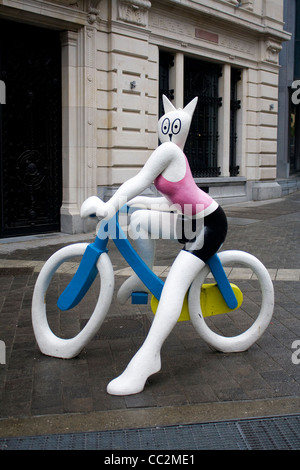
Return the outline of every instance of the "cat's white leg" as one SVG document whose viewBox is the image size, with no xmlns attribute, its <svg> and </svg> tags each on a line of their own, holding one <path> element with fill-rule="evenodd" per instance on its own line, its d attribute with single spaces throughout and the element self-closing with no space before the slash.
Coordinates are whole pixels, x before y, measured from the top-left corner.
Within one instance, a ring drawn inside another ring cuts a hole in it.
<svg viewBox="0 0 300 470">
<path fill-rule="evenodd" d="M 161 367 L 160 351 L 163 344 L 175 325 L 180 315 L 184 298 L 187 291 L 192 281 L 204 266 L 204 262 L 190 253 L 185 251 L 181 251 L 172 265 L 164 286 L 158 308 L 148 335 L 143 345 L 132 359 L 123 373 L 108 384 L 107 393 L 114 395 L 126 395 L 135 394 L 141 392 L 144 388 L 147 378 L 151 375 L 159 371 Z"/>
<path fill-rule="evenodd" d="M 155 240 L 161 238 L 174 239 L 175 235 L 174 219 L 175 215 L 170 213 L 153 210 L 139 210 L 132 213 L 129 229 L 129 235 L 134 240 L 135 246 L 137 252 L 151 270 L 153 267 L 155 255 Z M 132 292 L 148 291 L 137 275 L 132 274 L 121 286 L 118 292 L 117 297 L 119 303 L 124 304 L 129 298 Z"/>
</svg>

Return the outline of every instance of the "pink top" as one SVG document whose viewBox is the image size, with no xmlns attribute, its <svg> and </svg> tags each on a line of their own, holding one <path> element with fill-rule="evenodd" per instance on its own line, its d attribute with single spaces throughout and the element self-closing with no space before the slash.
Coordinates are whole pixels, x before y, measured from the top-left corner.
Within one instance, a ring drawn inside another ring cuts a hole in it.
<svg viewBox="0 0 300 470">
<path fill-rule="evenodd" d="M 169 181 L 161 174 L 154 180 L 154 184 L 158 191 L 162 193 L 171 203 L 178 206 L 181 213 L 190 216 L 196 216 L 200 217 L 208 215 L 214 211 L 219 205 L 206 193 L 197 186 L 193 178 L 187 158 L 185 155 L 186 163 L 186 171 L 185 175 L 181 180 L 174 182 Z"/>
</svg>

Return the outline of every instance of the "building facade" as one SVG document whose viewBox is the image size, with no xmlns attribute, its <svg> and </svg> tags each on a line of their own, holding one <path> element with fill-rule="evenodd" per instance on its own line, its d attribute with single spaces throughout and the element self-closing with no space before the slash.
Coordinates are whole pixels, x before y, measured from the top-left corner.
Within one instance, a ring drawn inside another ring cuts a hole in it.
<svg viewBox="0 0 300 470">
<path fill-rule="evenodd" d="M 283 194 L 287 194 L 300 188 L 300 100 L 300 0 L 286 0 L 284 3 L 284 29 L 291 34 L 291 40 L 284 43 L 279 59 L 280 63 L 279 84 L 279 102 L 278 125 L 278 150 L 277 173 L 278 181 L 282 188 Z"/>
<path fill-rule="evenodd" d="M 0 79 L 6 88 L 6 100 L 0 111 L 1 187 L 0 205 L 1 219 L 0 236 L 60 230 L 71 234 L 91 229 L 90 221 L 82 221 L 78 212 L 84 199 L 96 194 L 105 200 L 126 180 L 137 173 L 157 145 L 157 121 L 162 112 L 161 95 L 166 94 L 177 107 L 182 107 L 194 96 L 200 97 L 185 150 L 196 182 L 222 204 L 243 201 L 275 198 L 281 196 L 281 188 L 277 181 L 277 142 L 279 55 L 283 43 L 292 36 L 283 27 L 283 0 L 163 0 L 23 0 L 0 0 Z"/>
</svg>

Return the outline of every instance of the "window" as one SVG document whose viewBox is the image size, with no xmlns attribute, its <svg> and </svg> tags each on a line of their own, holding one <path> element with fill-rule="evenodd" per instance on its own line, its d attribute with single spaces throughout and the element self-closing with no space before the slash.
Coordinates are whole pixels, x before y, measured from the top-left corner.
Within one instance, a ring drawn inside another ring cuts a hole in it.
<svg viewBox="0 0 300 470">
<path fill-rule="evenodd" d="M 185 57 L 184 76 L 184 102 L 187 103 L 196 96 L 198 96 L 198 104 L 195 111 L 190 130 L 190 133 L 185 147 L 185 151 L 194 177 L 215 177 L 220 175 L 220 167 L 218 167 L 218 115 L 219 107 L 222 106 L 222 100 L 219 96 L 218 80 L 221 75 L 221 67 L 217 64 L 205 62 L 187 57 Z"/>
<path fill-rule="evenodd" d="M 188 137 L 184 150 L 188 159 L 194 178 L 218 177 L 222 174 L 226 176 L 236 177 L 240 171 L 239 165 L 240 157 L 236 152 L 239 145 L 238 135 L 240 126 L 239 119 L 239 111 L 241 104 L 239 97 L 239 92 L 241 76 L 241 70 L 227 65 L 227 73 L 222 74 L 224 67 L 216 63 L 200 60 L 186 56 L 161 51 L 159 58 L 159 83 L 160 91 L 159 116 L 163 115 L 163 107 L 161 97 L 163 93 L 172 101 L 176 96 L 176 102 L 182 102 L 183 107 L 198 95 L 198 104 L 195 110 Z M 183 79 L 181 91 L 170 89 L 170 83 L 175 83 L 174 76 L 182 74 Z M 230 134 L 222 140 L 220 139 L 221 133 L 229 131 L 228 126 L 224 129 L 223 120 L 230 123 Z M 226 100 L 222 100 L 222 93 L 227 93 Z M 227 81 L 225 87 L 222 79 Z M 224 140 L 226 148 L 222 147 Z"/>
<path fill-rule="evenodd" d="M 238 82 L 241 78 L 241 71 L 237 69 L 231 68 L 231 89 L 230 112 L 230 169 L 230 176 L 237 176 L 239 173 L 239 167 L 237 164 L 237 157 L 236 152 L 238 135 L 237 137 L 237 112 L 241 107 L 241 101 L 237 99 L 237 86 Z"/>
<path fill-rule="evenodd" d="M 164 51 L 160 51 L 159 56 L 159 117 L 161 117 L 164 113 L 162 99 L 163 94 L 171 100 L 175 99 L 174 98 L 174 90 L 169 88 L 170 78 L 170 68 L 174 66 L 174 56 L 169 53 Z"/>
</svg>

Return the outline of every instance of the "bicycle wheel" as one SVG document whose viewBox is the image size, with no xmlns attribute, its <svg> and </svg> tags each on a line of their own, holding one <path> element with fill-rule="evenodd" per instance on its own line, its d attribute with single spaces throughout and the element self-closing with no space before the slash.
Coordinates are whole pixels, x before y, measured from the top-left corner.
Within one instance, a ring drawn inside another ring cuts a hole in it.
<svg viewBox="0 0 300 470">
<path fill-rule="evenodd" d="M 189 304 L 190 317 L 195 328 L 199 334 L 207 343 L 218 351 L 227 352 L 238 352 L 246 350 L 261 337 L 269 324 L 273 314 L 274 304 L 274 293 L 273 284 L 267 270 L 261 262 L 252 255 L 245 252 L 237 251 L 226 251 L 218 254 L 225 270 L 227 269 L 229 273 L 229 279 L 233 281 L 243 291 L 244 299 L 240 308 L 229 313 L 212 317 L 204 317 L 201 310 L 200 297 L 201 287 L 207 277 L 211 277 L 210 271 L 208 265 L 204 268 L 193 282 L 190 288 L 188 300 Z M 237 263 L 238 267 L 234 267 Z"/>
<path fill-rule="evenodd" d="M 74 337 L 65 339 L 59 337 L 54 334 L 49 325 L 47 317 L 46 293 L 55 273 L 62 264 L 68 261 L 72 258 L 83 255 L 88 244 L 84 243 L 78 243 L 62 248 L 51 256 L 44 265 L 37 279 L 33 293 L 32 306 L 32 322 L 36 340 L 40 349 L 43 354 L 64 359 L 75 357 L 93 337 L 100 327 L 111 304 L 114 287 L 114 275 L 112 265 L 107 253 L 102 253 L 97 262 L 97 268 L 100 275 L 100 294 L 94 310 L 87 323 L 83 329 Z"/>
</svg>

